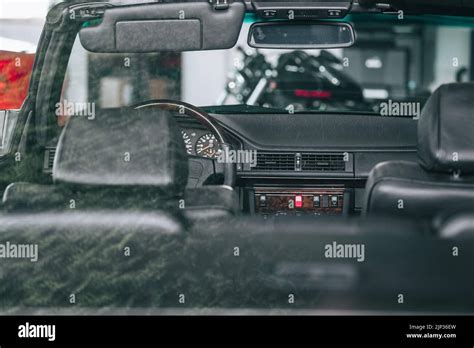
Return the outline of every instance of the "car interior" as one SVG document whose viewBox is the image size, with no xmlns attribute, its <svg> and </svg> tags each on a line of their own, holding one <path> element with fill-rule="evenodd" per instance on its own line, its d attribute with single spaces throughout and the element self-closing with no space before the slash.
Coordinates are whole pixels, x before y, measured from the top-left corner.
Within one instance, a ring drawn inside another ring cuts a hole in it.
<svg viewBox="0 0 474 348">
<path fill-rule="evenodd" d="M 446 1 L 359 0 L 307 1 L 216 0 L 170 1 L 73 1 L 59 1 L 49 12 L 36 55 L 28 95 L 20 110 L 4 110 L 0 154 L 0 242 L 37 243 L 41 255 L 37 264 L 16 259 L 0 265 L 0 311 L 46 310 L 77 313 L 80 309 L 113 313 L 114 309 L 145 309 L 150 312 L 208 309 L 241 309 L 269 313 L 278 310 L 306 313 L 473 313 L 474 303 L 472 270 L 474 245 L 474 64 L 474 5 L 461 1 L 446 6 Z M 356 255 L 327 253 L 338 245 L 362 246 L 364 251 Z M 75 306 L 69 302 L 70 294 L 77 294 Z"/>
</svg>

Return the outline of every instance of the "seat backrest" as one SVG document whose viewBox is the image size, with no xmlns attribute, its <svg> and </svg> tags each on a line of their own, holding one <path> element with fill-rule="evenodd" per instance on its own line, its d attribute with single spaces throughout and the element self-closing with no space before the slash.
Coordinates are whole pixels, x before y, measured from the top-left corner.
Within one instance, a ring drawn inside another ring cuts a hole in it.
<svg viewBox="0 0 474 348">
<path fill-rule="evenodd" d="M 128 108 L 101 109 L 93 120 L 73 115 L 62 133 L 58 143 L 53 169 L 54 185 L 37 185 L 25 183 L 14 183 L 7 188 L 3 200 L 6 208 L 12 210 L 49 210 L 53 208 L 104 209 L 163 209 L 178 208 L 180 198 L 183 197 L 188 177 L 188 164 L 187 157 L 177 124 L 169 111 L 155 109 L 137 110 Z"/>
<path fill-rule="evenodd" d="M 85 214 L 81 212 L 0 215 L 0 246 L 32 246 L 38 253 L 24 254 L 28 259 L 13 256 L 0 259 L 0 313 L 9 313 L 26 308 L 46 313 L 67 310 L 74 314 L 95 309 L 103 314 L 111 310 L 149 314 L 156 311 L 197 309 L 201 314 L 204 309 L 278 309 L 348 310 L 385 312 L 390 311 L 472 312 L 474 308 L 472 266 L 474 239 L 464 238 L 459 255 L 452 258 L 453 238 L 443 239 L 433 238 L 432 231 L 419 221 L 391 219 L 342 219 L 338 217 L 295 217 L 262 219 L 258 218 L 236 218 L 212 226 L 201 224 L 188 233 L 178 235 L 179 227 L 164 214 L 98 211 Z M 409 300 L 401 308 L 395 299 L 400 288 Z M 296 296 L 296 303 L 287 303 L 290 293 Z M 69 302 L 71 294 L 75 295 L 75 306 Z"/>
<path fill-rule="evenodd" d="M 418 124 L 418 163 L 395 161 L 382 163 L 376 166 L 372 171 L 367 182 L 364 209 L 364 215 L 392 215 L 407 216 L 417 218 L 431 218 L 450 211 L 474 211 L 474 83 L 458 83 L 444 85 L 434 92 L 424 108 Z"/>
<path fill-rule="evenodd" d="M 92 120 L 81 117 L 73 117 L 64 130 L 59 140 L 53 168 L 53 178 L 55 183 L 79 188 L 109 188 L 114 190 L 133 187 L 148 190 L 160 190 L 170 197 L 183 195 L 188 178 L 188 162 L 187 157 L 178 126 L 171 112 L 154 108 L 143 109 L 121 108 L 115 109 L 103 110 Z"/>
<path fill-rule="evenodd" d="M 459 214 L 440 216 L 435 222 L 439 237 L 446 239 L 450 239 L 465 240 L 467 239 L 472 240 L 474 237 L 474 213 L 462 213 Z"/>
</svg>

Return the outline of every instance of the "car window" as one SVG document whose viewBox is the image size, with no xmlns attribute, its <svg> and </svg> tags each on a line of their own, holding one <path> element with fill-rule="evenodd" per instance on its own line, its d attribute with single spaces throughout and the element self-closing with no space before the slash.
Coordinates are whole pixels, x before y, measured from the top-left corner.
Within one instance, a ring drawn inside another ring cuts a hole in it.
<svg viewBox="0 0 474 348">
<path fill-rule="evenodd" d="M 27 95 L 37 44 L 41 34 L 48 5 L 48 1 L 26 0 L 2 0 L 0 4 L 0 123 L 0 156 L 6 153 L 9 146 L 9 140 L 16 121 L 16 113 L 5 111 L 20 109 Z"/>
<path fill-rule="evenodd" d="M 12 0 L 2 0 L 2 4 L 0 8 L 0 109 L 19 109 L 26 97 L 37 45 L 44 23 L 48 3 L 39 1 Z"/>
</svg>

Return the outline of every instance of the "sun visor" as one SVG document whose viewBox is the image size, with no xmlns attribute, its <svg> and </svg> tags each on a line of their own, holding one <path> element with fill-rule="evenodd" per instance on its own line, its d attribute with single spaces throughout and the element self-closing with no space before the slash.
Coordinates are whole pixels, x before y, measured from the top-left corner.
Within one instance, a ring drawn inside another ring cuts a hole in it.
<svg viewBox="0 0 474 348">
<path fill-rule="evenodd" d="M 203 2 L 167 3 L 117 7 L 106 10 L 101 23 L 96 26 L 87 26 L 81 29 L 79 34 L 81 43 L 86 50 L 99 53 L 146 53 L 164 51 L 189 51 L 227 49 L 233 47 L 237 42 L 245 13 L 245 4 L 240 1 L 235 1 L 224 7 L 216 7 L 207 1 Z"/>
</svg>

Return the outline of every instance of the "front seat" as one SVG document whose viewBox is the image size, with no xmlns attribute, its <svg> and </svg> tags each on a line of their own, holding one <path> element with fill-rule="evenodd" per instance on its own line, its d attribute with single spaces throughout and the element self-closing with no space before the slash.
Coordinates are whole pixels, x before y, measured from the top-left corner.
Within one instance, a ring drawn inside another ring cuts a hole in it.
<svg viewBox="0 0 474 348">
<path fill-rule="evenodd" d="M 366 187 L 364 210 L 364 215 L 390 215 L 429 219 L 448 212 L 474 211 L 474 83 L 460 83 L 443 85 L 431 96 L 423 110 L 418 123 L 418 162 L 392 161 L 379 164 L 371 171 Z"/>
<path fill-rule="evenodd" d="M 7 209 L 68 209 L 72 208 L 84 210 L 101 208 L 143 210 L 160 209 L 187 216 L 192 219 L 200 219 L 208 217 L 217 218 L 235 213 L 238 207 L 236 194 L 232 189 L 217 187 L 204 188 L 187 191 L 186 186 L 188 178 L 188 160 L 180 132 L 171 112 L 157 109 L 141 109 L 121 108 L 121 109 L 102 109 L 93 120 L 77 116 L 72 117 L 59 139 L 53 170 L 54 185 L 44 186 L 21 183 L 11 184 L 4 193 L 4 204 Z M 213 205 L 203 203 L 203 198 L 212 198 Z"/>
</svg>

